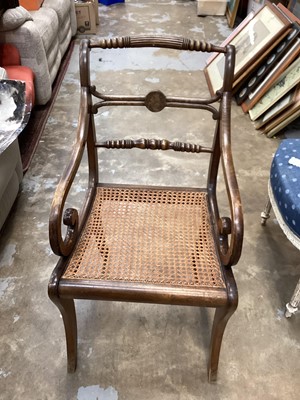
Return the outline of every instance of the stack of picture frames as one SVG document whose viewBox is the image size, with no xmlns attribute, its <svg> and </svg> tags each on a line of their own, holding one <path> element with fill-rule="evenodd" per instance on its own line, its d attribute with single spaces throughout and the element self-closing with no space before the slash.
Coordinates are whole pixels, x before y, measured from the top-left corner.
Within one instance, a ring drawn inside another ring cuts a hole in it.
<svg viewBox="0 0 300 400">
<path fill-rule="evenodd" d="M 238 8 L 239 8 L 240 0 L 227 0 L 226 14 L 229 27 L 232 28 L 235 24 Z"/>
<path fill-rule="evenodd" d="M 293 12 L 295 7 L 300 4 L 300 0 L 290 2 L 288 7 L 268 2 L 255 13 L 251 12 L 246 17 L 223 43 L 225 45 L 230 43 L 236 46 L 236 58 L 233 89 L 236 101 L 242 108 L 245 113 L 249 113 L 250 118 L 253 122 L 256 129 L 270 137 L 272 137 L 300 116 L 300 20 Z M 221 89 L 224 63 L 224 54 L 213 55 L 209 58 L 204 71 L 209 89 L 212 95 Z"/>
</svg>

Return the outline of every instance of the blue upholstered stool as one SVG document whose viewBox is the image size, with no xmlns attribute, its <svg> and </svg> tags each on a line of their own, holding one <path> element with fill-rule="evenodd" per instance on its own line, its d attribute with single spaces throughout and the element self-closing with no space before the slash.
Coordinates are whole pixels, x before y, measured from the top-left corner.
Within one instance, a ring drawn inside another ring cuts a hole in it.
<svg viewBox="0 0 300 400">
<path fill-rule="evenodd" d="M 99 0 L 97 1 L 101 4 L 108 5 L 106 6 L 111 5 L 117 3 L 123 3 L 126 1 L 124 0 Z"/>
<path fill-rule="evenodd" d="M 268 189 L 269 197 L 265 210 L 261 214 L 261 221 L 262 225 L 266 225 L 266 221 L 270 216 L 271 207 L 272 208 L 280 226 L 283 231 L 292 244 L 300 250 L 300 139 L 284 139 L 280 144 L 274 156 L 271 167 L 269 185 Z M 289 317 L 297 311 L 300 301 L 300 279 L 291 300 L 286 306 L 286 316 Z"/>
</svg>

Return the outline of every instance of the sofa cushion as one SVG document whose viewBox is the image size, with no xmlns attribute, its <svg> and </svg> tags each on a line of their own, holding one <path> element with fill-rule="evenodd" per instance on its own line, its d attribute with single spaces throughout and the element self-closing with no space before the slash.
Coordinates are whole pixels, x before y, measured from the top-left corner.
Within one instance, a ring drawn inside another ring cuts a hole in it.
<svg viewBox="0 0 300 400">
<path fill-rule="evenodd" d="M 25 8 L 26 9 L 31 11 L 32 10 L 38 10 L 43 2 L 43 0 L 19 0 L 19 4 Z"/>
<path fill-rule="evenodd" d="M 57 35 L 59 31 L 59 23 L 58 18 L 56 13 L 53 9 L 41 7 L 38 11 L 32 11 L 31 13 L 35 26 L 39 33 L 42 40 L 46 54 L 52 46 L 54 41 L 58 41 Z"/>
<path fill-rule="evenodd" d="M 2 66 L 11 65 L 9 66 L 16 65 L 20 65 L 21 63 L 20 55 L 18 50 L 14 45 L 7 43 L 2 43 L 4 44 L 0 44 L 0 65 Z"/>
<path fill-rule="evenodd" d="M 32 14 L 35 26 L 38 31 L 41 38 L 46 55 L 47 63 L 47 70 L 49 71 L 49 75 L 51 84 L 53 83 L 58 71 L 61 61 L 61 55 L 59 43 L 59 37 L 58 32 L 60 31 L 60 27 L 58 17 L 56 11 L 50 8 L 45 7 L 41 7 L 38 11 L 32 11 L 31 14 Z"/>
<path fill-rule="evenodd" d="M 19 50 L 21 58 L 21 64 L 30 68 L 34 71 L 35 77 L 35 93 L 36 105 L 45 104 L 50 99 L 52 90 L 50 76 L 48 66 L 47 57 L 42 40 L 34 22 L 35 21 L 26 21 L 22 26 L 15 30 L 5 32 L 5 36 L 0 35 L 0 39 L 8 43 L 13 43 Z"/>
<path fill-rule="evenodd" d="M 61 59 L 60 47 L 58 41 L 59 40 L 56 40 L 48 51 L 47 56 L 48 67 L 50 76 L 51 83 L 53 83 L 58 71 L 59 67 L 60 67 Z"/>
<path fill-rule="evenodd" d="M 77 29 L 77 20 L 75 8 L 75 3 L 74 1 L 70 1 L 70 13 L 71 31 L 71 35 L 74 36 L 76 35 Z"/>
<path fill-rule="evenodd" d="M 65 20 L 70 18 L 70 1 L 68 0 L 63 1 L 59 0 L 44 0 L 42 7 L 45 8 L 50 8 L 54 10 L 57 14 L 59 21 L 60 26 L 63 24 Z"/>
<path fill-rule="evenodd" d="M 11 30 L 16 29 L 21 26 L 24 22 L 28 21 L 33 20 L 32 16 L 31 15 L 27 10 L 20 6 L 18 7 L 12 8 L 5 11 L 0 19 L 0 31 L 4 32 L 7 31 Z"/>
<path fill-rule="evenodd" d="M 63 56 L 67 50 L 72 38 L 71 33 L 70 26 L 69 22 L 68 24 L 63 25 L 59 36 L 59 44 L 61 56 Z"/>
<path fill-rule="evenodd" d="M 72 34 L 72 29 L 70 29 L 71 25 L 71 1 L 67 0 L 62 3 L 61 0 L 44 0 L 43 4 L 43 8 L 51 8 L 57 13 L 59 25 L 58 36 L 61 56 L 63 56 L 66 51 L 71 40 Z"/>
<path fill-rule="evenodd" d="M 44 0 L 42 7 L 38 10 L 29 12 L 21 7 L 10 9 L 5 12 L 5 18 L 0 18 L 0 43 L 12 43 L 18 48 L 21 58 L 21 64 L 29 67 L 34 71 L 35 77 L 35 93 L 37 105 L 44 105 L 51 98 L 52 86 L 60 65 L 61 59 L 68 47 L 71 40 L 71 36 L 75 34 L 77 27 L 76 23 L 75 4 L 73 0 Z M 18 20 L 20 24 L 19 28 L 12 29 L 11 26 L 15 26 Z M 12 17 L 16 13 L 15 22 L 13 17 Z M 23 17 L 19 19 L 16 16 Z M 69 15 L 65 14 L 69 11 Z"/>
</svg>

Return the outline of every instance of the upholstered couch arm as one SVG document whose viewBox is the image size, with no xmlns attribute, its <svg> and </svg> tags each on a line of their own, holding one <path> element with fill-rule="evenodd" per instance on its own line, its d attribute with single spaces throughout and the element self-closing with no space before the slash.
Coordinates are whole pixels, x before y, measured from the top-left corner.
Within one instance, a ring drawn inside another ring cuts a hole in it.
<svg viewBox="0 0 300 400">
<path fill-rule="evenodd" d="M 0 32 L 4 32 L 16 29 L 23 25 L 26 21 L 32 21 L 33 19 L 29 12 L 25 9 L 23 7 L 19 6 L 19 7 L 12 8 L 5 11 L 0 19 Z"/>
<path fill-rule="evenodd" d="M 76 16 L 75 5 L 74 1 L 71 1 L 70 4 L 70 10 L 71 26 L 72 36 L 75 36 L 77 31 L 77 20 Z"/>
<path fill-rule="evenodd" d="M 59 70 L 62 59 L 68 48 L 73 36 L 76 32 L 76 19 L 75 6 L 73 0 L 44 0 L 41 7 L 37 10 L 28 12 L 25 8 L 20 6 L 6 10 L 0 18 L 0 43 L 10 43 L 17 47 L 19 51 L 22 65 L 31 68 L 35 75 L 35 83 L 36 105 L 44 105 L 50 100 L 52 92 L 52 86 Z"/>
<path fill-rule="evenodd" d="M 49 71 L 47 67 L 48 63 L 44 47 L 42 40 L 31 15 L 27 10 L 20 6 L 13 9 L 7 9 L 0 20 L 0 42 L 5 43 L 10 43 L 17 47 L 19 51 L 21 59 L 21 64 L 32 69 L 35 75 L 36 104 L 45 104 L 51 96 L 52 91 Z"/>
</svg>

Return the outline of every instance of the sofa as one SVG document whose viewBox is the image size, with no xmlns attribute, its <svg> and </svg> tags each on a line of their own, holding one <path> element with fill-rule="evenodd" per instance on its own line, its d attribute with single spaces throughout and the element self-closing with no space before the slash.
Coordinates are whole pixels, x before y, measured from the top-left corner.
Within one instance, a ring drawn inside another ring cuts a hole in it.
<svg viewBox="0 0 300 400">
<path fill-rule="evenodd" d="M 10 43 L 16 46 L 20 53 L 22 65 L 27 66 L 32 69 L 35 75 L 35 99 L 36 105 L 45 105 L 51 97 L 53 83 L 56 77 L 63 57 L 67 50 L 72 38 L 76 34 L 77 26 L 74 0 L 44 0 L 40 8 L 35 11 L 29 11 L 21 6 L 6 10 L 0 18 L 0 43 Z"/>
<path fill-rule="evenodd" d="M 0 140 L 0 225 L 0 229 L 2 228 L 16 199 L 19 191 L 19 187 L 23 178 L 23 171 L 18 139 L 17 137 L 12 140 Z M 10 44 L 0 44 L 0 79 L 7 79 L 20 80 L 25 82 L 25 95 L 27 107 L 25 111 L 29 112 L 35 101 L 34 80 L 34 73 L 29 67 L 20 65 L 20 55 L 17 48 Z M 0 128 L 0 133 L 1 131 L 2 125 Z"/>
</svg>

